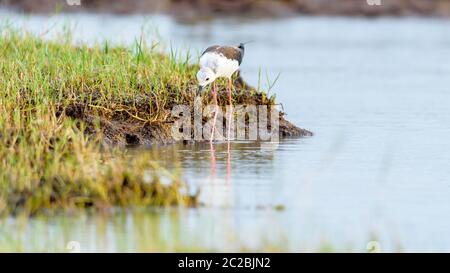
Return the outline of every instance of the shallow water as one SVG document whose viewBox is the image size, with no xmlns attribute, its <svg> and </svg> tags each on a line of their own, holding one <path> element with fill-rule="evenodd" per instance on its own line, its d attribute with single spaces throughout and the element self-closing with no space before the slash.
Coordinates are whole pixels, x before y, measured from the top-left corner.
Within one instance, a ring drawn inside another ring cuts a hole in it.
<svg viewBox="0 0 450 273">
<path fill-rule="evenodd" d="M 316 133 L 312 138 L 283 140 L 277 144 L 246 142 L 232 142 L 228 150 L 227 143 L 215 145 L 214 163 L 209 145 L 172 146 L 160 148 L 161 161 L 170 169 L 175 157 L 180 161 L 184 176 L 194 189 L 200 188 L 205 208 L 120 212 L 108 217 L 101 215 L 30 220 L 22 225 L 19 220 L 7 219 L 0 230 L 0 250 L 44 251 L 49 250 L 64 251 L 68 241 L 80 241 L 82 251 L 138 251 L 211 250 L 222 251 L 245 250 L 301 251 L 366 251 L 368 241 L 376 240 L 383 251 L 450 251 L 450 200 L 450 141 L 450 21 L 427 19 L 381 19 L 306 17 L 282 20 L 245 21 L 237 19 L 219 20 L 191 25 L 183 25 L 161 16 L 60 15 L 50 18 L 1 12 L 0 16 L 35 33 L 46 33 L 45 37 L 54 38 L 62 21 L 76 26 L 74 36 L 76 41 L 92 43 L 107 39 L 119 43 L 132 43 L 140 34 L 144 22 L 148 39 L 155 39 L 153 25 L 158 27 L 160 37 L 182 51 L 188 47 L 196 53 L 212 43 L 235 43 L 250 40 L 242 67 L 243 78 L 257 87 L 261 70 L 260 87 L 267 88 L 266 73 L 272 81 L 281 73 L 273 91 L 291 121 Z"/>
</svg>

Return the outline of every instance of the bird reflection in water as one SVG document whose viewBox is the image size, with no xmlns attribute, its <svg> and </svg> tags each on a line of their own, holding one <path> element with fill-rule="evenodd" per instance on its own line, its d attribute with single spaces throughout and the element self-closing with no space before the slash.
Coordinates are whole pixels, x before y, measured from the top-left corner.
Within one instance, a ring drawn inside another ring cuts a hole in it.
<svg viewBox="0 0 450 273">
<path fill-rule="evenodd" d="M 211 173 L 211 177 L 212 181 L 217 180 L 217 165 L 216 150 L 214 145 L 211 141 L 210 144 L 210 162 L 211 168 L 210 166 Z M 231 183 L 231 174 L 232 170 L 231 159 L 232 154 L 231 153 L 231 144 L 230 140 L 227 140 L 227 150 L 226 154 L 227 158 L 226 159 L 226 183 L 229 184 Z"/>
</svg>

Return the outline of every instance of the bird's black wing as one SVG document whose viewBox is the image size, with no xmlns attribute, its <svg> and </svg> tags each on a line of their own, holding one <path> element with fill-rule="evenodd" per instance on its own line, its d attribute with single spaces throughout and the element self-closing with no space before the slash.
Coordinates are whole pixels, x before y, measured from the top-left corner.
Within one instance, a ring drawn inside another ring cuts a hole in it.
<svg viewBox="0 0 450 273">
<path fill-rule="evenodd" d="M 221 47 L 218 45 L 214 45 L 212 46 L 211 46 L 206 49 L 205 50 L 202 54 L 202 56 L 206 53 L 210 52 L 214 52 L 215 51 L 219 48 Z"/>
<path fill-rule="evenodd" d="M 206 49 L 203 53 L 202 55 L 209 52 L 221 54 L 227 58 L 233 60 L 237 60 L 239 64 L 241 64 L 243 57 L 244 53 L 244 49 L 239 47 L 226 46 L 222 46 L 214 45 L 216 46 L 211 46 Z"/>
</svg>

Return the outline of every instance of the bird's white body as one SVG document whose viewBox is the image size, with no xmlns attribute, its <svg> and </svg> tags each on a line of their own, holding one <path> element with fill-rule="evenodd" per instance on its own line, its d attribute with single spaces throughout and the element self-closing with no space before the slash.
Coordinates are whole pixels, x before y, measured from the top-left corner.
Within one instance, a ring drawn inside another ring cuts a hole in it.
<svg viewBox="0 0 450 273">
<path fill-rule="evenodd" d="M 199 63 L 201 68 L 210 68 L 215 74 L 216 78 L 222 77 L 231 78 L 234 72 L 236 72 L 239 68 L 239 63 L 237 60 L 229 59 L 222 54 L 217 53 L 213 52 L 207 52 L 201 56 Z"/>
</svg>

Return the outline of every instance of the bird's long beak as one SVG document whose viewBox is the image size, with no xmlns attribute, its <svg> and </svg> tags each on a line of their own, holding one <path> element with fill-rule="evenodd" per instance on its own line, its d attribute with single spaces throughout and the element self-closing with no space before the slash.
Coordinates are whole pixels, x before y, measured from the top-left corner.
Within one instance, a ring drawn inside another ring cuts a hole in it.
<svg viewBox="0 0 450 273">
<path fill-rule="evenodd" d="M 197 96 L 201 96 L 202 92 L 203 86 L 199 85 L 198 87 Z"/>
</svg>

